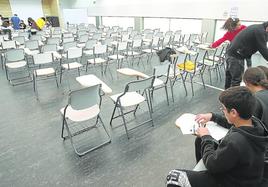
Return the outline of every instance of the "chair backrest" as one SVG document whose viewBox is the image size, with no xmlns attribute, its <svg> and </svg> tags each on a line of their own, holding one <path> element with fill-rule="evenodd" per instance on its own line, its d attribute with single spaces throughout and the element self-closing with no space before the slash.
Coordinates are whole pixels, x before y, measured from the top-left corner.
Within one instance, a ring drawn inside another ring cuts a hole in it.
<svg viewBox="0 0 268 187">
<path fill-rule="evenodd" d="M 163 37 L 163 32 L 158 32 L 154 35 L 157 37 Z"/>
<path fill-rule="evenodd" d="M 114 41 L 113 38 L 107 38 L 101 43 L 104 45 L 106 45 L 111 46 L 113 41 Z"/>
<path fill-rule="evenodd" d="M 56 52 L 57 50 L 57 45 L 55 44 L 47 44 L 42 47 L 42 52 L 45 52 L 43 53 L 48 52 Z"/>
<path fill-rule="evenodd" d="M 133 27 L 128 27 L 127 30 L 128 33 L 131 33 L 133 31 Z"/>
<path fill-rule="evenodd" d="M 154 67 L 153 75 L 156 77 L 161 76 L 167 76 L 168 79 L 170 67 L 170 63 L 164 63 L 166 64 L 159 65 Z"/>
<path fill-rule="evenodd" d="M 168 44 L 170 42 L 171 36 L 172 35 L 165 35 L 163 42 L 163 44 Z"/>
<path fill-rule="evenodd" d="M 174 31 L 167 31 L 165 34 L 165 36 L 172 36 L 173 32 Z"/>
<path fill-rule="evenodd" d="M 59 45 L 60 43 L 60 38 L 58 37 L 54 37 L 56 38 L 48 38 L 47 43 L 48 44 L 54 44 Z"/>
<path fill-rule="evenodd" d="M 44 31 L 37 31 L 36 35 L 40 35 L 43 36 L 47 33 Z"/>
<path fill-rule="evenodd" d="M 33 55 L 33 60 L 34 64 L 38 65 L 52 63 L 54 61 L 53 54 L 51 53 L 40 53 L 42 54 L 37 54 Z"/>
<path fill-rule="evenodd" d="M 52 34 L 51 37 L 54 38 L 62 38 L 62 34 Z"/>
<path fill-rule="evenodd" d="M 143 91 L 147 89 L 152 88 L 154 82 L 155 76 L 150 77 L 145 79 L 137 80 L 127 83 L 127 85 L 126 85 L 124 93 L 128 92 L 137 91 Z"/>
<path fill-rule="evenodd" d="M 154 32 L 150 29 L 145 29 L 143 32 L 145 34 L 152 33 Z"/>
<path fill-rule="evenodd" d="M 42 41 L 42 36 L 40 35 L 31 35 L 30 40 L 35 40 Z"/>
<path fill-rule="evenodd" d="M 121 38 L 121 41 L 127 41 L 129 38 L 129 34 L 127 33 L 125 34 L 123 34 Z"/>
<path fill-rule="evenodd" d="M 24 39 L 28 39 L 29 37 L 29 33 L 27 32 L 20 32 L 19 31 L 18 36 L 22 36 L 26 38 Z"/>
<path fill-rule="evenodd" d="M 117 31 L 119 28 L 119 26 L 113 26 L 112 28 L 114 32 L 118 32 Z"/>
<path fill-rule="evenodd" d="M 127 44 L 129 43 L 125 42 L 119 42 L 117 48 L 118 51 L 126 50 L 127 48 Z"/>
<path fill-rule="evenodd" d="M 78 58 L 82 57 L 82 48 L 69 48 L 67 51 L 67 58 L 69 59 Z"/>
<path fill-rule="evenodd" d="M 10 49 L 12 50 L 8 50 L 5 54 L 7 64 L 9 62 L 13 62 L 20 61 L 25 59 L 24 50 L 22 49 Z"/>
<path fill-rule="evenodd" d="M 81 43 L 85 43 L 89 38 L 90 37 L 86 34 L 82 35 L 80 35 L 79 38 L 79 42 Z"/>
<path fill-rule="evenodd" d="M 39 45 L 38 40 L 28 40 L 30 41 L 26 41 L 25 44 L 25 48 L 27 48 L 31 50 L 34 50 L 39 49 Z"/>
<path fill-rule="evenodd" d="M 77 34 L 78 36 L 79 37 L 83 35 L 87 35 L 87 31 L 85 30 L 78 30 Z"/>
<path fill-rule="evenodd" d="M 75 110 L 81 110 L 89 108 L 95 105 L 99 105 L 100 103 L 100 89 L 101 85 L 99 84 L 97 85 L 96 85 L 84 88 L 70 92 L 68 100 L 68 104 Z"/>
<path fill-rule="evenodd" d="M 85 49 L 93 49 L 94 45 L 97 44 L 97 40 L 88 40 L 85 45 Z"/>
<path fill-rule="evenodd" d="M 152 46 L 154 47 L 159 45 L 160 38 L 158 37 L 154 37 L 152 41 Z"/>
<path fill-rule="evenodd" d="M 142 43 L 142 39 L 135 39 L 137 40 L 133 40 L 133 42 L 132 47 L 135 48 L 141 47 Z"/>
<path fill-rule="evenodd" d="M 70 48 L 76 48 L 77 47 L 77 43 L 78 42 L 75 41 L 71 42 L 63 43 L 63 49 L 65 52 Z"/>
<path fill-rule="evenodd" d="M 63 43 L 72 42 L 74 41 L 74 37 L 70 37 L 66 38 L 63 38 Z"/>
<path fill-rule="evenodd" d="M 94 47 L 94 54 L 98 55 L 101 54 L 105 54 L 107 51 L 107 45 L 103 45 L 100 44 L 96 45 Z"/>
<path fill-rule="evenodd" d="M 102 34 L 100 33 L 95 33 L 94 35 L 93 33 L 92 39 L 97 40 L 101 39 Z"/>
<path fill-rule="evenodd" d="M 25 37 L 23 36 L 15 36 L 17 37 L 13 37 L 13 40 L 17 41 L 17 43 L 18 41 L 20 45 L 24 45 L 25 41 Z"/>
<path fill-rule="evenodd" d="M 16 47 L 16 42 L 12 40 L 10 41 L 3 41 L 2 44 L 2 49 L 6 50 L 7 49 L 15 49 Z"/>
<path fill-rule="evenodd" d="M 152 33 L 149 33 L 145 34 L 144 38 L 147 39 L 153 39 L 153 35 L 155 34 Z"/>
<path fill-rule="evenodd" d="M 73 37 L 73 33 L 63 33 L 63 36 L 64 38 Z"/>
</svg>

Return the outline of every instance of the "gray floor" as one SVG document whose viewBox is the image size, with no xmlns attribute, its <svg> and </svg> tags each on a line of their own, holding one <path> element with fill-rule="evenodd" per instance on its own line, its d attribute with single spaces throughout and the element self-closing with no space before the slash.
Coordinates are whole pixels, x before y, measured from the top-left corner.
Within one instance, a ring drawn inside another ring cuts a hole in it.
<svg viewBox="0 0 268 187">
<path fill-rule="evenodd" d="M 155 91 L 154 102 L 154 127 L 149 123 L 131 131 L 129 141 L 127 138 L 123 126 L 118 126 L 123 122 L 119 119 L 114 122 L 116 128 L 110 128 L 109 123 L 113 107 L 113 103 L 108 96 L 104 96 L 101 114 L 112 138 L 112 143 L 82 157 L 78 157 L 73 151 L 69 140 L 64 141 L 60 138 L 61 126 L 61 116 L 58 110 L 66 104 L 68 88 L 65 80 L 58 90 L 53 80 L 38 82 L 40 101 L 36 100 L 31 83 L 14 87 L 6 82 L 4 71 L 0 69 L 0 101 L 1 105 L 0 116 L 0 186 L 94 186 L 98 187 L 109 186 L 119 187 L 132 186 L 160 187 L 164 185 L 165 178 L 168 171 L 174 168 L 181 168 L 192 169 L 195 163 L 194 156 L 194 136 L 188 135 L 183 136 L 174 123 L 177 117 L 186 112 L 197 113 L 211 111 L 218 111 L 219 105 L 217 99 L 220 91 L 209 88 L 203 89 L 202 85 L 194 84 L 195 94 L 194 98 L 190 94 L 186 97 L 181 82 L 176 83 L 175 90 L 175 101 L 168 106 L 165 97 L 164 90 Z M 110 85 L 114 94 L 122 91 L 126 82 L 135 79 L 115 74 L 115 69 L 112 67 L 113 79 L 108 72 L 103 78 L 96 67 L 87 73 L 96 72 L 96 75 Z M 152 65 L 146 65 L 145 70 L 141 64 L 132 68 L 151 74 L 153 64 L 158 64 L 153 58 Z M 143 119 L 148 116 L 143 107 L 137 112 L 138 120 Z M 73 76 L 70 80 L 71 88 L 75 89 L 79 87 Z M 217 87 L 224 87 L 222 82 L 213 78 L 213 85 Z M 256 56 L 252 62 L 259 61 L 265 63 Z M 92 141 L 82 142 L 91 147 Z M 209 83 L 207 75 L 204 82 Z M 186 84 L 190 93 L 190 85 Z M 129 115 L 128 120 L 134 117 Z"/>
</svg>

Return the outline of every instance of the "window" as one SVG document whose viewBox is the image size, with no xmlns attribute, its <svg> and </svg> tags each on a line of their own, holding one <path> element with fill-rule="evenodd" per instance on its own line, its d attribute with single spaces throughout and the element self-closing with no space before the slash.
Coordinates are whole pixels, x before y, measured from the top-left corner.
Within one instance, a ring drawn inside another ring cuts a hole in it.
<svg viewBox="0 0 268 187">
<path fill-rule="evenodd" d="M 182 30 L 182 33 L 188 34 L 192 33 L 199 34 L 201 33 L 202 21 L 203 20 L 191 19 L 171 19 L 170 26 L 170 30 L 174 31 L 178 30 Z"/>
<path fill-rule="evenodd" d="M 144 29 L 155 29 L 160 28 L 160 31 L 163 32 L 169 31 L 169 23 L 170 19 L 166 18 L 144 18 Z"/>
<path fill-rule="evenodd" d="M 96 18 L 94 17 L 88 17 L 88 24 L 92 24 L 96 25 Z"/>
<path fill-rule="evenodd" d="M 116 26 L 123 27 L 124 31 L 125 29 L 126 31 L 127 27 L 133 27 L 134 29 L 134 18 L 126 17 L 102 17 L 102 21 L 104 26 L 111 26 L 109 27 Z"/>
</svg>

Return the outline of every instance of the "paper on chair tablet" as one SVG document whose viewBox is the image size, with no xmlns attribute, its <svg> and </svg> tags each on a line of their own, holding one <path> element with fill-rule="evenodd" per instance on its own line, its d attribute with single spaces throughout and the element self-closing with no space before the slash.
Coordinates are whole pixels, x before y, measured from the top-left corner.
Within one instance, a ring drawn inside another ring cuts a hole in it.
<svg viewBox="0 0 268 187">
<path fill-rule="evenodd" d="M 199 125 L 195 120 L 196 115 L 190 113 L 186 113 L 184 114 L 183 114 L 177 119 L 175 123 L 177 127 L 179 127 L 182 133 L 185 134 L 194 134 L 197 129 L 198 129 Z M 210 134 L 214 139 L 218 140 L 222 139 L 227 133 L 228 131 L 229 130 L 225 128 L 220 126 L 213 122 L 207 122 L 206 125 L 210 133 Z"/>
</svg>

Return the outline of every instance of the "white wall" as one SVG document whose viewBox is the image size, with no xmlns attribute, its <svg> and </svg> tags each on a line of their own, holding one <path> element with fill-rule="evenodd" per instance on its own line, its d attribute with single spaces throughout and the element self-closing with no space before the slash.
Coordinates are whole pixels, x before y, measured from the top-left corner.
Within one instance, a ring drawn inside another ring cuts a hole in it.
<svg viewBox="0 0 268 187">
<path fill-rule="evenodd" d="M 37 19 L 40 17 L 44 16 L 43 13 L 42 5 L 41 0 L 10 0 L 10 3 L 13 14 L 18 14 L 19 17 L 25 21 L 29 18 L 27 17 L 31 17 L 36 20 Z"/>
<path fill-rule="evenodd" d="M 266 13 L 268 9 L 268 5 L 267 0 L 200 0 L 96 0 L 96 4 L 90 3 L 88 10 L 88 15 L 93 16 L 128 16 L 151 17 L 169 17 L 192 18 L 224 19 L 230 14 L 231 9 L 238 8 L 238 11 L 234 13 L 237 14 L 240 19 L 249 20 L 261 21 L 268 20 Z M 76 0 L 76 2 L 81 1 L 83 0 Z"/>
</svg>

